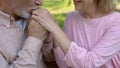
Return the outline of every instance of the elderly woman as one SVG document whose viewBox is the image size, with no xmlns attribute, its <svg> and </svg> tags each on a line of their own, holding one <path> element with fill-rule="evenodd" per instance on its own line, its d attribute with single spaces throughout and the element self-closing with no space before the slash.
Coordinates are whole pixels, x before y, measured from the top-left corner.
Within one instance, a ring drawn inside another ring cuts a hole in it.
<svg viewBox="0 0 120 68">
<path fill-rule="evenodd" d="M 116 12 L 115 9 L 115 0 L 74 0 L 74 3 L 76 11 L 72 12 L 68 14 L 64 24 L 64 33 L 56 23 L 55 19 L 50 15 L 48 11 L 43 9 L 39 10 L 39 12 L 34 12 L 33 18 L 37 18 L 38 19 L 34 19 L 37 21 L 51 33 L 57 45 L 54 45 L 54 49 L 53 49 L 56 59 L 56 61 L 59 67 L 62 68 L 120 68 L 120 13 Z M 36 13 L 42 13 L 40 14 L 36 16 Z"/>
</svg>

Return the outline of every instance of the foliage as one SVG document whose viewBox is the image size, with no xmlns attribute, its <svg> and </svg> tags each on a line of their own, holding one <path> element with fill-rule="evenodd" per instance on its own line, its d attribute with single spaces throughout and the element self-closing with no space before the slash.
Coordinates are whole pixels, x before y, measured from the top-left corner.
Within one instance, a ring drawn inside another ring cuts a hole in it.
<svg viewBox="0 0 120 68">
<path fill-rule="evenodd" d="M 53 14 L 57 20 L 60 27 L 63 28 L 64 18 L 65 20 L 66 13 L 62 13 L 58 14 Z"/>
<path fill-rule="evenodd" d="M 59 24 L 62 29 L 63 27 L 63 23 L 67 13 L 71 11 L 73 11 L 73 7 L 74 7 L 72 3 L 72 0 L 43 0 L 43 7 L 47 8 L 55 17 L 57 19 L 58 23 Z"/>
<path fill-rule="evenodd" d="M 55 14 L 60 13 L 66 13 L 72 9 L 73 9 L 73 7 L 72 0 L 51 0 L 53 1 L 49 0 L 44 0 L 43 2 L 43 6 L 47 8 L 47 9 L 51 11 L 51 13 Z"/>
</svg>

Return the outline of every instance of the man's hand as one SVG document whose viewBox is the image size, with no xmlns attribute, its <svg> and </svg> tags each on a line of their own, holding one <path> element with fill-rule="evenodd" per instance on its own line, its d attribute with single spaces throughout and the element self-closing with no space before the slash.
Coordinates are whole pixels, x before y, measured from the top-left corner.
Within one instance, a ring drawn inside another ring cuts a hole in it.
<svg viewBox="0 0 120 68">
<path fill-rule="evenodd" d="M 48 31 L 43 27 L 36 21 L 32 18 L 31 19 L 31 20 L 29 24 L 28 25 L 28 35 L 39 39 L 43 41 L 45 40 L 48 34 Z"/>
</svg>

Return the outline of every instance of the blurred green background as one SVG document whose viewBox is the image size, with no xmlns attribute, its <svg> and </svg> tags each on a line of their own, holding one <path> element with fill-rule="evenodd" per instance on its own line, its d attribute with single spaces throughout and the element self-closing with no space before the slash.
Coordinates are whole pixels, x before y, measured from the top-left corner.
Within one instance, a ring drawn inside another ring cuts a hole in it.
<svg viewBox="0 0 120 68">
<path fill-rule="evenodd" d="M 74 1 L 70 0 L 43 0 L 43 7 L 47 8 L 55 17 L 57 20 L 61 28 L 63 27 L 64 20 L 67 13 L 69 13 L 69 12 L 74 10 L 74 6 L 72 2 Z"/>
<path fill-rule="evenodd" d="M 68 13 L 74 10 L 73 0 L 43 0 L 43 7 L 47 8 L 55 17 L 57 20 L 61 28 L 63 28 L 64 19 L 65 19 L 67 13 Z M 118 0 L 117 5 L 117 9 L 120 9 L 120 0 Z"/>
</svg>

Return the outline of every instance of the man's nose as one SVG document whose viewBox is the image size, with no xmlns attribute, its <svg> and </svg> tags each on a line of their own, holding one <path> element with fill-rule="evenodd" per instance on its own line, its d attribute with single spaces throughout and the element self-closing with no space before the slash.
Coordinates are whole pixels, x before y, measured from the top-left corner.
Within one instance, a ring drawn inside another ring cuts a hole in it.
<svg viewBox="0 0 120 68">
<path fill-rule="evenodd" d="M 42 5 L 42 0 L 36 0 L 35 4 L 36 2 L 36 5 Z"/>
</svg>

